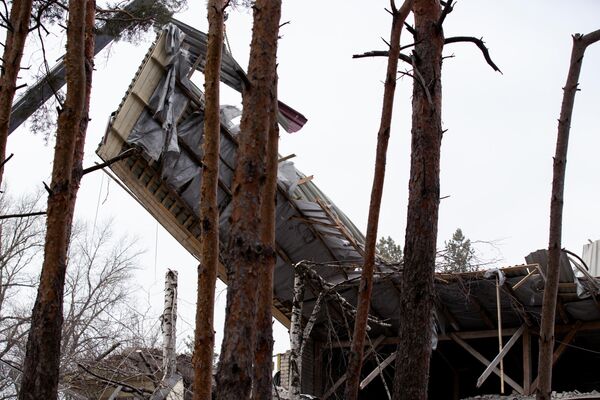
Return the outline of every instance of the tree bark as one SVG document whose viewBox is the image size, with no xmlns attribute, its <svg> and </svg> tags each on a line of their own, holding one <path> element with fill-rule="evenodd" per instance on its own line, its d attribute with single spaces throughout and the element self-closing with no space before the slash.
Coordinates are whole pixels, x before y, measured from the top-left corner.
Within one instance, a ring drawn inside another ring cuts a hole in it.
<svg viewBox="0 0 600 400">
<path fill-rule="evenodd" d="M 553 165 L 553 176 L 551 202 L 550 217 L 548 267 L 546 275 L 542 311 L 542 318 L 540 330 L 537 400 L 551 399 L 552 367 L 552 362 L 554 346 L 554 329 L 559 277 L 559 264 L 561 248 L 563 197 L 569 135 L 572 115 L 576 93 L 578 89 L 578 81 L 585 51 L 588 46 L 600 40 L 600 29 L 585 35 L 577 34 L 573 36 L 573 45 L 567 79 L 565 86 L 558 127 L 556 150 Z"/>
<path fill-rule="evenodd" d="M 301 381 L 302 359 L 301 349 L 302 347 L 302 313 L 305 289 L 304 275 L 296 269 L 294 279 L 293 294 L 291 318 L 289 335 L 290 335 L 289 379 L 289 400 L 299 400 L 301 392 Z"/>
<path fill-rule="evenodd" d="M 209 0 L 207 8 L 209 25 L 205 74 L 205 110 L 202 177 L 200 203 L 202 252 L 198 273 L 198 284 L 194 354 L 194 400 L 210 400 L 212 396 L 212 386 L 214 343 L 214 307 L 215 289 L 219 259 L 219 215 L 217 199 L 219 172 L 220 123 L 220 74 L 224 32 L 224 15 L 223 0 Z"/>
<path fill-rule="evenodd" d="M 168 270 L 165 277 L 165 288 L 164 309 L 161 320 L 161 329 L 163 336 L 163 381 L 169 379 L 176 371 L 176 332 L 177 310 L 177 288 L 178 284 L 176 271 Z"/>
<path fill-rule="evenodd" d="M 412 7 L 412 0 L 406 0 L 400 10 L 396 9 L 394 0 L 391 5 L 393 15 L 388 60 L 381 115 L 377 144 L 375 166 L 369 210 L 364 261 L 359 289 L 357 308 L 351 347 L 349 355 L 345 393 L 345 399 L 350 400 L 356 399 L 358 394 L 363 357 L 368 316 L 373 284 L 373 277 L 379 215 L 384 183 L 387 152 L 391 126 L 398 63 L 400 51 L 400 38 L 403 25 Z"/>
<path fill-rule="evenodd" d="M 28 339 L 19 399 L 23 400 L 46 399 L 56 398 L 59 373 L 60 349 L 64 284 L 66 268 L 66 257 L 78 183 L 74 167 L 78 162 L 75 157 L 82 156 L 84 139 L 85 131 L 81 128 L 87 126 L 87 108 L 89 104 L 89 94 L 86 81 L 91 84 L 91 74 L 86 80 L 86 60 L 87 48 L 86 33 L 93 27 L 86 27 L 93 18 L 86 18 L 86 9 L 96 7 L 93 1 L 84 2 L 72 0 L 69 3 L 69 17 L 67 33 L 67 53 L 66 57 L 67 79 L 67 93 L 64 107 L 59 114 L 51 184 L 47 210 L 47 231 L 44 252 L 44 259 L 36 301 L 33 310 L 30 332 Z"/>
<path fill-rule="evenodd" d="M 397 353 L 393 399 L 426 400 L 431 351 L 433 288 L 433 277 L 435 266 L 439 197 L 440 152 L 442 135 L 441 122 L 442 93 L 441 88 L 441 68 L 444 39 L 442 28 L 437 26 L 441 13 L 439 0 L 415 0 L 413 8 L 416 29 L 414 63 L 412 132 L 408 211 L 404 253 L 404 265 L 401 283 L 400 338 Z"/>
<path fill-rule="evenodd" d="M 228 276 L 228 285 L 226 315 L 224 334 L 217 377 L 217 400 L 235 400 L 246 399 L 250 396 L 253 374 L 252 367 L 256 345 L 257 290 L 259 272 L 263 265 L 265 251 L 260 232 L 260 213 L 266 179 L 266 164 L 265 159 L 273 81 L 275 77 L 277 44 L 281 11 L 281 0 L 257 0 L 253 8 L 254 20 L 248 71 L 249 86 L 243 93 L 243 110 L 236 169 L 234 175 L 230 239 L 227 258 Z"/>
<path fill-rule="evenodd" d="M 14 97 L 16 90 L 16 83 L 25 44 L 28 33 L 32 9 L 32 0 L 25 0 L 21 1 L 13 1 L 9 19 L 10 25 L 7 34 L 2 58 L 3 62 L 0 77 L 0 186 L 2 182 L 6 149 L 11 110 Z"/>
<path fill-rule="evenodd" d="M 275 240 L 276 192 L 277 188 L 278 156 L 279 126 L 277 120 L 278 109 L 277 100 L 277 75 L 273 82 L 271 98 L 271 107 L 269 119 L 269 129 L 267 141 L 266 172 L 266 180 L 264 190 L 264 198 L 261 204 L 261 210 L 262 244 L 265 249 L 264 253 L 263 266 L 259 274 L 257 321 L 256 326 L 257 336 L 254 365 L 254 374 L 252 394 L 252 399 L 271 399 L 273 391 L 272 371 L 273 367 L 272 359 L 273 353 L 272 307 L 273 303 L 273 276 L 276 263 Z"/>
</svg>

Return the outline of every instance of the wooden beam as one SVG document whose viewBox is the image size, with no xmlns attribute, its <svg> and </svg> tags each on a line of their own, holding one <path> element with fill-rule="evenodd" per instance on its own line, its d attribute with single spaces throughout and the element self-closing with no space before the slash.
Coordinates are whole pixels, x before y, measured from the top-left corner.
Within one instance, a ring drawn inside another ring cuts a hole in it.
<svg viewBox="0 0 600 400">
<path fill-rule="evenodd" d="M 376 377 L 391 363 L 395 360 L 396 356 L 396 352 L 395 352 L 391 354 L 379 365 L 364 379 L 360 382 L 360 390 L 362 390 Z"/>
<path fill-rule="evenodd" d="M 454 335 L 464 340 L 493 338 L 497 338 L 498 334 L 497 328 L 492 330 L 479 330 L 454 332 Z M 587 331 L 600 330 L 600 321 L 581 322 L 578 331 Z M 571 324 L 567 325 L 555 325 L 555 333 L 567 333 L 573 328 L 575 324 Z M 384 345 L 399 344 L 399 337 L 386 337 L 383 342 Z M 352 343 L 349 341 L 340 341 L 332 344 L 334 348 L 342 348 L 349 347 Z M 516 332 L 518 328 L 503 328 L 502 334 L 504 337 L 511 336 Z M 438 341 L 446 341 L 453 340 L 449 334 L 438 334 Z M 530 334 L 538 335 L 537 330 L 529 327 Z"/>
<path fill-rule="evenodd" d="M 561 333 L 570 332 L 576 326 L 578 327 L 578 331 L 600 330 L 600 321 L 596 321 L 584 322 L 579 321 L 575 324 L 569 325 L 555 325 L 555 333 Z"/>
<path fill-rule="evenodd" d="M 453 341 L 454 341 L 462 347 L 468 352 L 475 358 L 483 364 L 487 366 L 491 362 L 485 358 L 485 357 L 475 350 L 475 349 L 454 333 L 449 334 Z M 504 378 L 507 383 L 520 394 L 523 394 L 523 388 L 515 381 L 506 374 L 504 374 Z M 497 368 L 493 368 L 493 372 L 500 377 L 500 370 Z"/>
<path fill-rule="evenodd" d="M 530 277 L 534 274 L 540 273 L 539 272 L 537 268 L 533 268 L 529 273 L 513 286 L 512 287 L 513 290 L 516 290 L 525 283 L 528 279 Z"/>
<path fill-rule="evenodd" d="M 513 335 L 498 354 L 492 361 L 484 371 L 478 379 L 477 384 L 477 388 L 479 388 L 491 373 L 493 368 L 495 368 L 498 364 L 508 352 L 514 345 L 521 336 L 525 328 L 525 325 L 522 325 Z"/>
<path fill-rule="evenodd" d="M 572 341 L 578 332 L 581 325 L 581 321 L 578 321 L 575 325 L 560 343 L 559 347 L 555 351 L 553 355 L 553 366 L 557 362 L 561 355 L 563 354 L 567 347 Z"/>
<path fill-rule="evenodd" d="M 523 386 L 525 395 L 529 395 L 532 393 L 531 390 L 532 365 L 531 358 L 531 334 L 529 328 L 526 326 L 523 335 L 522 345 L 523 349 L 523 354 L 522 358 L 523 364 Z"/>
<path fill-rule="evenodd" d="M 465 331 L 454 332 L 452 333 L 462 339 L 468 340 L 473 339 L 497 338 L 498 334 L 497 328 L 492 330 L 487 330 Z M 383 344 L 387 345 L 392 344 L 399 344 L 399 337 L 388 337 L 384 340 Z M 503 328 L 502 336 L 512 336 L 516 332 L 518 328 Z M 351 343 L 348 341 L 342 341 L 338 343 L 333 343 L 333 347 L 349 347 Z M 453 340 L 448 334 L 438 334 L 438 341 L 446 341 Z"/>
<path fill-rule="evenodd" d="M 280 163 L 288 160 L 297 156 L 293 153 L 286 156 L 282 157 L 278 159 L 278 163 Z"/>
<path fill-rule="evenodd" d="M 577 321 L 575 324 L 563 339 L 560 343 L 559 347 L 554 351 L 553 355 L 552 364 L 553 368 L 560 357 L 574 338 L 582 325 L 581 321 Z M 538 382 L 538 376 L 534 381 L 531 386 L 531 392 L 535 392 L 537 388 Z"/>
</svg>

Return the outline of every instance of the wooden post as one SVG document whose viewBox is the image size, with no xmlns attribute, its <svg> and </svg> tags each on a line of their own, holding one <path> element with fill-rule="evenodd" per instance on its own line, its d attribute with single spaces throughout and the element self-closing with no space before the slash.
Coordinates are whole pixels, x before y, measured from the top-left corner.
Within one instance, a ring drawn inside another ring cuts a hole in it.
<svg viewBox="0 0 600 400">
<path fill-rule="evenodd" d="M 161 321 L 161 329 L 163 336 L 163 380 L 167 379 L 176 372 L 176 331 L 177 309 L 177 272 L 172 270 L 168 270 L 165 277 L 165 290 L 164 309 Z"/>
<path fill-rule="evenodd" d="M 497 274 L 496 279 L 496 292 L 497 308 L 498 330 L 499 354 L 502 353 L 503 348 L 502 333 L 501 305 L 500 290 L 499 277 Z M 500 389 L 500 393 L 504 395 L 504 377 L 503 360 L 501 357 L 500 362 L 500 382 L 501 384 Z"/>
<path fill-rule="evenodd" d="M 531 354 L 531 334 L 529 328 L 525 327 L 522 338 L 523 351 L 523 355 L 522 359 L 523 363 L 523 387 L 525 395 L 531 395 L 531 375 L 532 371 Z"/>
</svg>

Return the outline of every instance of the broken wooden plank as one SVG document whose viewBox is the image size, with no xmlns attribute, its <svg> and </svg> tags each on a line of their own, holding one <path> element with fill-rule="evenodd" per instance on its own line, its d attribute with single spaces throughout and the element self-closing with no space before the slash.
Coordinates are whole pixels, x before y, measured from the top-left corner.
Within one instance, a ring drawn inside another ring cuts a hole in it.
<svg viewBox="0 0 600 400">
<path fill-rule="evenodd" d="M 488 360 L 471 346 L 458 336 L 453 333 L 448 334 L 452 339 L 454 341 L 462 347 L 474 357 L 486 366 L 491 362 Z M 507 375 L 505 373 L 504 377 L 505 381 L 519 393 L 523 395 L 523 388 L 515 381 Z M 493 372 L 500 377 L 500 372 L 498 368 L 493 368 Z"/>
<path fill-rule="evenodd" d="M 297 156 L 293 153 L 286 156 L 279 158 L 278 161 L 280 163 L 288 160 Z"/>
<path fill-rule="evenodd" d="M 360 382 L 360 386 L 359 387 L 361 391 L 391 363 L 395 360 L 396 356 L 396 352 L 395 352 L 391 354 L 379 365 L 364 379 Z"/>
<path fill-rule="evenodd" d="M 536 269 L 532 269 L 529 273 L 518 282 L 514 285 L 512 287 L 513 290 L 516 290 L 521 286 L 533 275 L 539 273 L 539 271 L 536 267 Z"/>
<path fill-rule="evenodd" d="M 495 368 L 498 364 L 513 346 L 521 336 L 523 333 L 526 325 L 522 325 L 513 335 L 498 354 L 479 377 L 476 386 L 479 388 L 491 373 L 493 368 Z"/>
</svg>

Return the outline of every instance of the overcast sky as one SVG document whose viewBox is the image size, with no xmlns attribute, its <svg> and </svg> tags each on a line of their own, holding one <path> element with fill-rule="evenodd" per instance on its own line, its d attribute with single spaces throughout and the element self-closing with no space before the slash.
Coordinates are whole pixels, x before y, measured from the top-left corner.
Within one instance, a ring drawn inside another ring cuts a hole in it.
<svg viewBox="0 0 600 400">
<path fill-rule="evenodd" d="M 440 247 L 459 226 L 469 239 L 494 242 L 496 247 L 480 246 L 483 257 L 500 259 L 499 266 L 522 264 L 527 253 L 547 246 L 552 165 L 562 90 L 566 77 L 573 33 L 585 33 L 600 28 L 600 1 L 590 0 L 500 1 L 460 0 L 445 22 L 445 35 L 483 37 L 503 75 L 493 71 L 473 45 L 465 43 L 448 45 L 442 73 L 444 138 L 442 148 L 441 195 L 450 197 L 441 201 L 438 240 Z M 385 67 L 385 59 L 352 59 L 352 54 L 387 48 L 380 37 L 389 38 L 390 16 L 384 11 L 387 1 L 327 0 L 284 1 L 282 21 L 291 21 L 282 28 L 278 60 L 280 99 L 309 118 L 304 129 L 291 135 L 281 131 L 280 154 L 296 154 L 295 162 L 360 228 L 365 232 Z M 119 232 L 137 236 L 141 247 L 146 249 L 139 275 L 139 294 L 149 296 L 157 315 L 161 313 L 163 277 L 167 267 L 180 271 L 180 304 L 179 339 L 193 334 L 196 268 L 197 263 L 145 210 L 100 172 L 84 177 L 77 205 L 77 217 L 89 220 L 113 218 Z M 597 154 L 600 147 L 600 44 L 588 49 L 583 66 L 572 124 L 567 173 L 563 231 L 563 245 L 578 254 L 586 241 L 600 239 L 600 216 Z M 140 44 L 118 43 L 97 57 L 85 159 L 85 166 L 99 160 L 94 152 L 103 135 L 109 115 L 117 107 L 155 35 L 150 33 Z M 403 77 L 398 83 L 379 233 L 404 244 L 410 148 L 411 80 Z M 9 137 L 8 152 L 16 154 L 5 170 L 10 193 L 16 194 L 40 188 L 42 179 L 49 183 L 53 147 L 23 126 Z M 252 19 L 248 10 L 231 11 L 226 28 L 233 55 L 243 67 L 247 66 Z M 204 0 L 190 5 L 178 18 L 204 32 L 207 28 Z M 219 284 L 218 337 L 220 341 L 225 293 Z M 276 351 L 288 347 L 282 327 L 277 329 Z M 239 104 L 239 96 L 224 88 L 223 103 Z M 33 64 L 40 57 L 39 50 L 24 61 Z M 52 39 L 57 55 L 65 42 Z M 403 31 L 402 44 L 413 43 L 410 35 Z"/>
</svg>

